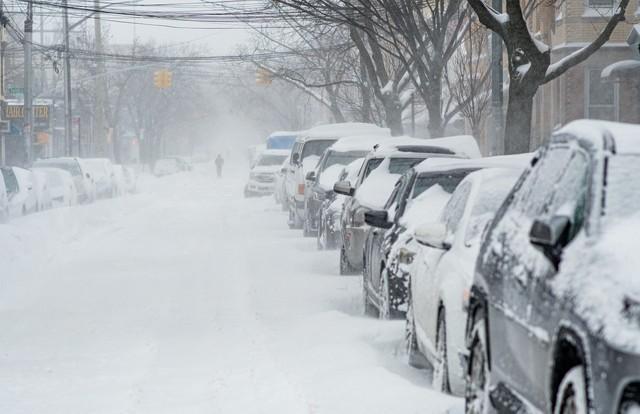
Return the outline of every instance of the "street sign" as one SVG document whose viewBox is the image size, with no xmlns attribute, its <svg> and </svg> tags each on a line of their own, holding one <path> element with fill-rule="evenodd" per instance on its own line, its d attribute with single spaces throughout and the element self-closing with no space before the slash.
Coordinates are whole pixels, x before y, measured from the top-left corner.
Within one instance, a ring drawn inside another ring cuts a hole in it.
<svg viewBox="0 0 640 414">
<path fill-rule="evenodd" d="M 7 89 L 7 93 L 8 95 L 17 96 L 23 96 L 24 94 L 24 89 L 23 87 L 13 86 L 9 86 Z"/>
</svg>

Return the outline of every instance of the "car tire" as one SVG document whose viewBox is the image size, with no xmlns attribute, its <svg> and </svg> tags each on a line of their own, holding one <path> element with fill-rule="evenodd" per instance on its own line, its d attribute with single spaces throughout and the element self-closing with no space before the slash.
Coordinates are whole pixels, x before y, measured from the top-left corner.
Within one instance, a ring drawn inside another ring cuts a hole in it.
<svg viewBox="0 0 640 414">
<path fill-rule="evenodd" d="M 450 388 L 448 362 L 446 332 L 446 323 L 443 308 L 439 313 L 438 319 L 436 343 L 436 359 L 433 371 L 433 383 L 432 385 L 435 390 L 445 393 L 450 393 L 451 389 Z"/>
<path fill-rule="evenodd" d="M 488 363 L 485 333 L 485 326 L 483 318 L 477 318 L 474 322 L 472 334 L 472 338 L 469 351 L 469 365 L 465 389 L 465 414 L 484 414 L 490 412 L 490 372 Z"/>
<path fill-rule="evenodd" d="M 418 346 L 414 316 L 411 301 L 409 303 L 406 315 L 405 336 L 405 347 L 409 365 L 415 368 L 422 369 L 427 367 L 426 359 L 421 353 Z"/>
<path fill-rule="evenodd" d="M 340 275 L 353 275 L 355 272 L 354 268 L 352 267 L 348 261 L 344 246 L 343 245 L 340 249 Z"/>
<path fill-rule="evenodd" d="M 567 372 L 563 378 L 559 387 L 556 400 L 556 406 L 553 414 L 584 414 L 588 413 L 589 409 L 585 377 L 585 370 L 583 365 L 578 365 Z"/>
<path fill-rule="evenodd" d="M 380 294 L 381 302 L 380 300 L 379 318 L 383 320 L 388 320 L 392 318 L 392 312 L 390 303 L 389 288 L 387 275 L 383 264 L 381 264 L 380 287 Z"/>
<path fill-rule="evenodd" d="M 303 237 L 309 238 L 307 237 L 313 237 L 314 234 L 310 227 L 309 219 L 307 218 L 306 217 L 308 217 L 308 213 L 307 213 L 303 222 Z"/>
<path fill-rule="evenodd" d="M 366 286 L 364 276 L 363 274 L 362 288 L 363 306 L 363 312 L 365 316 L 376 318 L 380 317 L 378 309 L 371 303 L 369 296 L 368 291 L 365 286 Z"/>
<path fill-rule="evenodd" d="M 316 234 L 316 242 L 317 250 L 321 250 L 319 251 L 325 250 L 325 247 L 326 239 L 323 239 L 324 235 L 324 226 L 322 218 L 322 216 L 319 221 L 318 230 Z"/>
</svg>

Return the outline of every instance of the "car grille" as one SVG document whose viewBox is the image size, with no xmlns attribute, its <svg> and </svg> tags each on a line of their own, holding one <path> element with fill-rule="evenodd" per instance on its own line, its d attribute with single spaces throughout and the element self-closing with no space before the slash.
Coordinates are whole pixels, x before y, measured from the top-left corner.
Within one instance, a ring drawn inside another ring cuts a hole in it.
<svg viewBox="0 0 640 414">
<path fill-rule="evenodd" d="M 271 183 L 275 181 L 275 176 L 271 174 L 259 174 L 255 176 L 255 180 L 262 183 Z"/>
</svg>

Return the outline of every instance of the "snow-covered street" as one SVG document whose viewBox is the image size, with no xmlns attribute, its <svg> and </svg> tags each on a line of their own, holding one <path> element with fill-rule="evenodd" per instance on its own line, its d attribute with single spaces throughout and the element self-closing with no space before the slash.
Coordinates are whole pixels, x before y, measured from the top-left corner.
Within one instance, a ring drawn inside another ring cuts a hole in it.
<svg viewBox="0 0 640 414">
<path fill-rule="evenodd" d="M 239 167 L 234 177 L 217 180 L 210 168 L 159 179 L 143 176 L 139 194 L 71 208 L 57 209 L 18 219 L 0 228 L 0 414 L 67 413 L 310 413 L 440 413 L 462 411 L 462 401 L 429 390 L 429 374 L 407 366 L 403 343 L 404 323 L 400 321 L 385 322 L 362 317 L 360 277 L 338 277 L 336 252 L 317 252 L 314 239 L 303 239 L 300 232 L 287 229 L 286 216 L 270 197 L 244 200 L 242 194 L 246 170 Z"/>
</svg>

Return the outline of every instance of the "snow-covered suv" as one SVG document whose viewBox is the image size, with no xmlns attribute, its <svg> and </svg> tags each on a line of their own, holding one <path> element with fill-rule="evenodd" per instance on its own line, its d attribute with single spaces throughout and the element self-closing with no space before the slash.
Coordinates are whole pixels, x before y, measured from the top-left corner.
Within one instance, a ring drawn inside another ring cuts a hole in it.
<svg viewBox="0 0 640 414">
<path fill-rule="evenodd" d="M 627 414 L 640 412 L 640 257 L 637 244 L 640 222 L 640 126 L 593 121 L 575 121 L 556 132 L 539 153 L 499 210 L 484 240 L 479 254 L 469 303 L 466 336 L 468 366 L 466 392 L 467 413 L 512 412 Z"/>
</svg>

